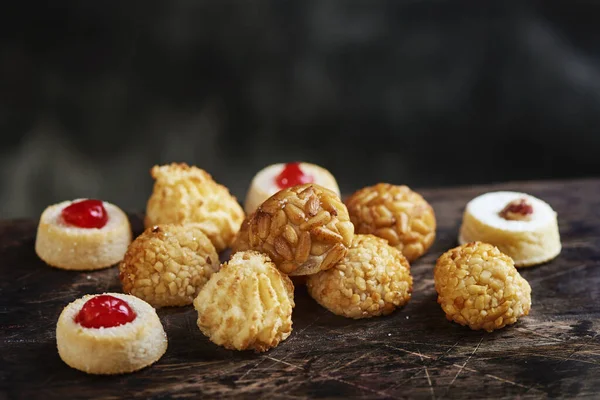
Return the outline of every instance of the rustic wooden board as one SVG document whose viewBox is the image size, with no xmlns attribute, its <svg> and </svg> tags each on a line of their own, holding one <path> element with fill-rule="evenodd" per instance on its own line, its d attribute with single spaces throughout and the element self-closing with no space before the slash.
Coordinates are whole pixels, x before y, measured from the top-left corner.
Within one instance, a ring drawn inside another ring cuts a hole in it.
<svg viewBox="0 0 600 400">
<path fill-rule="evenodd" d="M 128 375 L 108 377 L 90 376 L 67 367 L 57 355 L 55 340 L 55 324 L 62 307 L 84 294 L 120 290 L 117 268 L 90 273 L 68 272 L 49 268 L 36 257 L 33 249 L 36 221 L 23 220 L 0 223 L 0 337 L 2 344 L 0 371 L 0 398 L 110 398 L 139 396 L 149 398 L 206 396 L 210 397 L 323 398 L 327 397 L 386 398 L 467 398 L 595 397 L 600 396 L 600 232 L 600 179 L 568 182 L 503 184 L 494 186 L 422 191 L 435 208 L 439 224 L 438 237 L 431 251 L 413 264 L 414 296 L 409 305 L 387 317 L 356 321 L 334 316 L 310 299 L 304 288 L 297 287 L 293 334 L 277 348 L 265 354 L 229 351 L 215 346 L 202 335 L 195 325 L 196 314 L 192 307 L 158 310 L 169 338 L 169 350 L 155 366 Z M 437 303 L 432 278 L 432 269 L 437 256 L 456 245 L 457 230 L 464 205 L 472 197 L 493 189 L 522 190 L 545 199 L 558 211 L 563 250 L 559 258 L 545 265 L 521 271 L 532 287 L 533 306 L 530 316 L 513 326 L 491 334 L 473 331 L 447 321 Z M 134 227 L 139 233 L 140 219 L 133 217 Z"/>
</svg>

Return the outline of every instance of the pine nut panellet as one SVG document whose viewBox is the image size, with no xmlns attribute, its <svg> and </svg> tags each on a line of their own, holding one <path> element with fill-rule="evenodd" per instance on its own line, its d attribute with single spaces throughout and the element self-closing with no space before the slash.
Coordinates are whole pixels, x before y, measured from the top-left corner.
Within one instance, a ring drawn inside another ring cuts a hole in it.
<svg viewBox="0 0 600 400">
<path fill-rule="evenodd" d="M 346 207 L 335 193 L 316 184 L 305 184 L 282 190 L 268 199 L 245 221 L 233 247 L 235 251 L 251 249 L 266 253 L 282 272 L 291 275 L 306 275 L 330 268 L 343 258 L 352 242 L 354 227 L 350 221 Z"/>
</svg>

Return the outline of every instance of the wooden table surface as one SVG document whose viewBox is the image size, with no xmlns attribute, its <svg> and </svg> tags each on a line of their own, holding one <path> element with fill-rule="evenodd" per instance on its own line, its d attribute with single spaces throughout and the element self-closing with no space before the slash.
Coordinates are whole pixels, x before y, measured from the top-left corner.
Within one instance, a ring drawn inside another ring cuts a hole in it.
<svg viewBox="0 0 600 400">
<path fill-rule="evenodd" d="M 0 339 L 2 343 L 0 371 L 0 398 L 159 398 L 171 397 L 330 398 L 477 398 L 600 397 L 600 193 L 600 180 L 505 184 L 492 186 L 421 191 L 435 209 L 439 226 L 436 242 L 428 255 L 413 263 L 414 293 L 410 303 L 390 316 L 356 321 L 333 315 L 314 302 L 303 287 L 296 288 L 296 307 L 293 314 L 294 333 L 276 348 L 264 354 L 226 350 L 210 343 L 196 327 L 196 314 L 192 307 L 164 309 L 158 311 L 169 338 L 169 349 L 158 363 L 135 374 L 104 377 L 87 375 L 66 366 L 58 356 L 55 340 L 55 324 L 63 306 L 84 294 L 120 290 L 117 268 L 88 273 L 63 271 L 49 268 L 35 256 L 34 240 L 37 221 L 25 220 L 0 222 Z M 436 259 L 441 253 L 454 246 L 462 212 L 467 201 L 484 192 L 499 189 L 526 191 L 549 202 L 558 213 L 563 249 L 559 257 L 550 263 L 521 271 L 532 287 L 532 309 L 530 315 L 512 326 L 493 333 L 474 331 L 447 321 L 436 301 L 432 271 Z M 139 218 L 133 217 L 134 230 L 139 233 L 141 226 Z"/>
</svg>

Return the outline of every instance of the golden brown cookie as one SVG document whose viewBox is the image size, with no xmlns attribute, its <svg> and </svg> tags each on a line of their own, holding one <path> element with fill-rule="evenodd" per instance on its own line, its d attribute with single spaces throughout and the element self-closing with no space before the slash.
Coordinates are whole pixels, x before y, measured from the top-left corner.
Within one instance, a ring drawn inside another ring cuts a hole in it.
<svg viewBox="0 0 600 400">
<path fill-rule="evenodd" d="M 330 268 L 343 258 L 351 244 L 355 229 L 349 219 L 347 209 L 336 194 L 316 184 L 305 184 L 282 190 L 265 201 L 248 221 L 248 234 L 238 239 L 243 244 L 247 243 L 250 249 L 266 253 L 282 272 L 291 275 L 308 275 Z"/>
<path fill-rule="evenodd" d="M 388 245 L 386 241 L 372 235 L 362 235 L 358 234 L 354 236 L 352 245 L 343 260 L 330 269 L 309 276 L 307 283 L 308 292 L 315 300 L 334 314 L 357 319 L 383 315 L 387 315 L 410 300 L 412 289 L 412 280 L 409 263 L 399 250 Z"/>
<path fill-rule="evenodd" d="M 253 349 L 258 352 L 265 351 L 276 346 L 290 335 L 292 328 L 291 316 L 294 305 L 294 287 L 289 278 L 280 272 L 266 255 L 252 251 L 245 251 L 234 254 L 229 261 L 222 266 L 219 272 L 215 273 L 193 301 L 198 314 L 198 327 L 214 343 L 229 349 L 242 350 Z"/>
<path fill-rule="evenodd" d="M 213 243 L 218 252 L 230 246 L 239 230 L 245 214 L 237 201 L 224 186 L 217 184 L 207 172 L 194 166 L 173 163 L 168 165 L 154 166 L 150 172 L 155 181 L 153 192 L 148 201 L 146 212 L 145 224 L 146 228 L 160 224 L 197 224 Z"/>
<path fill-rule="evenodd" d="M 124 292 L 131 294 L 146 301 L 155 307 L 174 306 L 182 306 L 191 304 L 200 290 L 206 283 L 212 274 L 219 270 L 219 260 L 217 252 L 211 242 L 197 225 L 158 225 L 148 229 L 132 242 L 120 266 L 120 277 Z"/>
<path fill-rule="evenodd" d="M 474 330 L 484 329 L 489 332 L 514 323 L 522 316 L 528 315 L 531 305 L 531 286 L 517 271 L 511 258 L 499 251 L 497 247 L 482 242 L 473 242 L 459 246 L 444 253 L 437 261 L 434 272 L 435 287 L 438 294 L 438 301 L 446 315 L 447 319 L 469 327 Z"/>
<path fill-rule="evenodd" d="M 346 201 L 351 220 L 355 227 L 356 233 L 365 234 L 372 234 L 387 240 L 390 245 L 399 249 L 410 263 L 421 256 L 430 248 L 435 238 L 436 221 L 433 209 L 423 197 L 406 186 L 399 186 L 383 183 L 364 188 L 351 195 Z"/>
</svg>

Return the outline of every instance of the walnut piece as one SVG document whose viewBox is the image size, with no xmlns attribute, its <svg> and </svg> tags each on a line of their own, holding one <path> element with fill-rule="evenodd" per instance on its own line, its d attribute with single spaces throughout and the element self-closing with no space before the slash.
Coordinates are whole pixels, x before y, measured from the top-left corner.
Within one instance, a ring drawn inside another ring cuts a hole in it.
<svg viewBox="0 0 600 400">
<path fill-rule="evenodd" d="M 352 246 L 342 261 L 329 270 L 323 271 L 308 277 L 307 286 L 309 294 L 324 307 L 335 314 L 355 319 L 386 315 L 410 301 L 412 289 L 412 280 L 409 263 L 399 250 L 391 246 L 384 240 L 375 236 L 355 234 Z"/>
<path fill-rule="evenodd" d="M 236 242 L 235 248 L 242 249 L 247 248 L 266 253 L 281 271 L 290 275 L 309 275 L 332 267 L 343 258 L 352 242 L 354 227 L 350 221 L 346 207 L 335 193 L 316 184 L 305 184 L 282 190 L 266 200 L 248 220 Z"/>
<path fill-rule="evenodd" d="M 519 273 L 514 266 L 513 260 L 490 244 L 479 242 L 472 242 L 457 247 L 446 252 L 438 259 L 434 271 L 434 277 L 435 287 L 438 294 L 438 301 L 446 315 L 447 319 L 469 327 L 474 330 L 484 329 L 489 332 L 516 322 L 518 318 L 529 313 L 531 305 L 531 288 L 529 284 Z"/>
<path fill-rule="evenodd" d="M 433 209 L 423 197 L 406 186 L 401 186 L 381 183 L 374 186 L 363 188 L 351 195 L 346 201 L 351 220 L 355 227 L 356 233 L 365 234 L 372 234 L 387 240 L 390 245 L 399 249 L 410 262 L 423 255 L 433 243 L 435 236 L 436 224 L 435 215 Z"/>
<path fill-rule="evenodd" d="M 149 228 L 131 243 L 120 266 L 120 278 L 124 291 L 150 303 L 153 307 L 174 306 L 182 306 L 190 304 L 213 273 L 219 270 L 219 260 L 217 252 L 211 242 L 198 226 L 159 225 Z"/>
<path fill-rule="evenodd" d="M 531 220 L 533 212 L 533 207 L 531 203 L 525 198 L 521 198 L 512 201 L 508 203 L 502 211 L 498 214 L 503 218 L 507 220 L 523 221 L 527 221 Z"/>
</svg>

